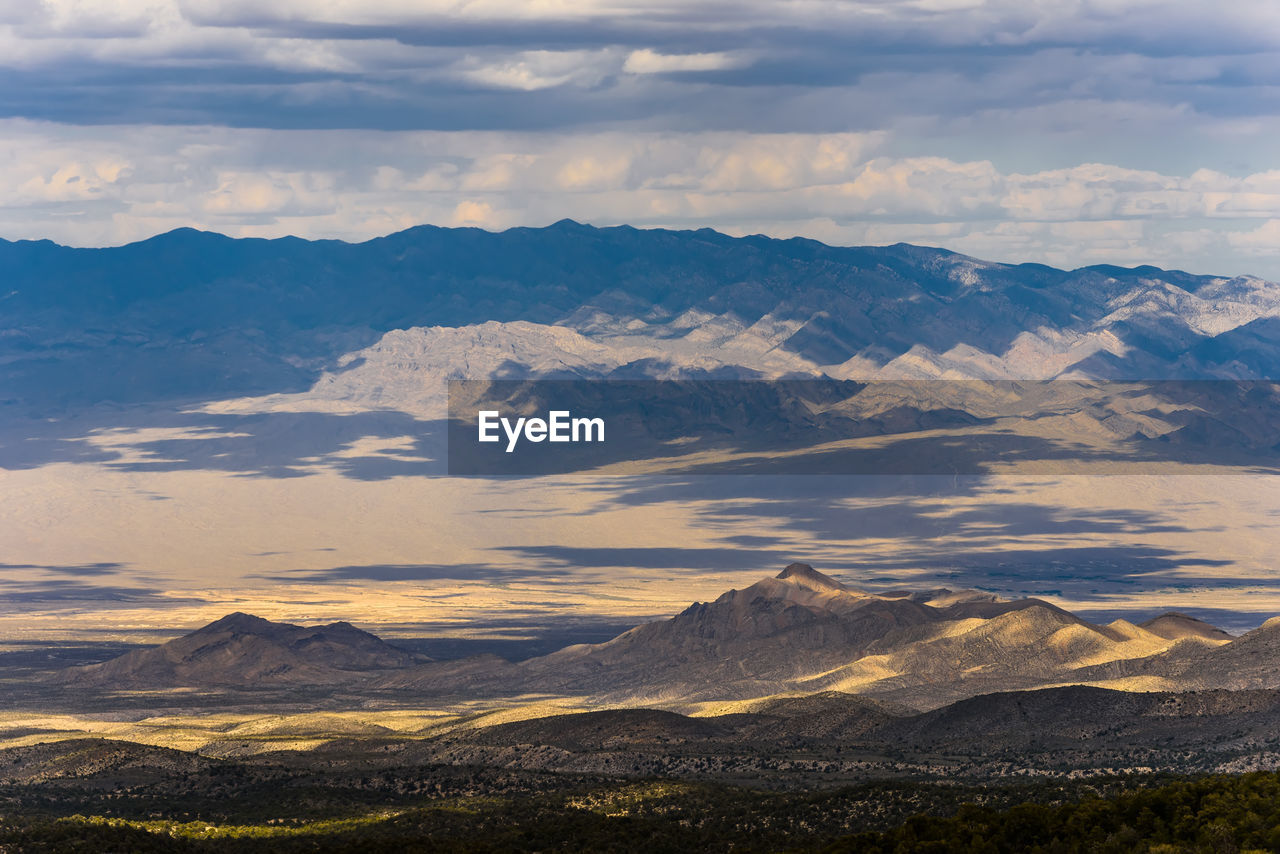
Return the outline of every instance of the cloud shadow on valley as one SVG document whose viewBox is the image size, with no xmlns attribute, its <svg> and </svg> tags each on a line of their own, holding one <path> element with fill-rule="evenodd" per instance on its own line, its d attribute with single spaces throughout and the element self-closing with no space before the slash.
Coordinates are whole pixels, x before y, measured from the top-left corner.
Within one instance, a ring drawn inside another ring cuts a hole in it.
<svg viewBox="0 0 1280 854">
<path fill-rule="evenodd" d="M 374 481 L 406 476 L 437 476 L 445 474 L 443 439 L 438 425 L 396 411 L 370 411 L 348 414 L 313 412 L 231 413 L 147 410 L 143 411 L 98 411 L 70 419 L 35 422 L 14 422 L 0 434 L 0 468 L 31 469 L 54 463 L 94 463 L 126 472 L 214 471 L 249 477 L 284 478 L 305 476 L 324 468 L 354 480 Z M 148 439 L 147 430 L 171 431 L 178 435 Z M 387 443 L 387 447 L 360 452 L 359 443 Z"/>
</svg>

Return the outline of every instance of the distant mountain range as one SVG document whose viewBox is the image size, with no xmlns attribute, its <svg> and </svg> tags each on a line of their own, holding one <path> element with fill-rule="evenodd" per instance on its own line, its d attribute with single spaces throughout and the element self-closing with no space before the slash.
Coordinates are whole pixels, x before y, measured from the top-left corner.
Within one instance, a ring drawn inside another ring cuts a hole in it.
<svg viewBox="0 0 1280 854">
<path fill-rule="evenodd" d="M 943 250 L 908 245 L 844 248 L 801 239 L 733 238 L 706 229 L 686 232 L 590 227 L 566 220 L 549 227 L 492 232 L 423 226 L 359 244 L 328 241 L 238 239 L 183 229 L 115 249 L 74 249 L 43 241 L 0 242 L 0 402 L 40 412 L 97 402 L 150 403 L 312 389 L 373 405 L 409 406 L 398 385 L 421 391 L 423 378 L 541 373 L 595 377 L 626 368 L 630 377 L 733 367 L 752 375 L 814 374 L 843 378 L 1268 378 L 1280 376 L 1280 287 L 1255 278 L 1200 276 L 1148 267 L 1092 266 L 1066 272 L 1037 264 L 994 264 Z"/>
<path fill-rule="evenodd" d="M 1008 601 L 980 591 L 906 591 L 874 594 L 852 589 L 802 563 L 741 590 L 730 590 L 711 603 L 696 603 L 671 619 L 641 625 L 605 643 L 577 646 L 514 664 L 492 655 L 428 663 L 344 623 L 305 629 L 236 613 L 179 639 L 100 664 L 68 670 L 55 677 L 67 683 L 105 688 L 268 687 L 278 684 L 342 686 L 439 698 L 493 698 L 532 694 L 593 699 L 594 703 L 682 708 L 829 692 L 863 695 L 894 707 L 934 708 L 979 694 L 1077 684 L 1149 691 L 1280 688 L 1280 618 L 1238 638 L 1191 617 L 1170 612 L 1138 625 L 1122 620 L 1098 626 L 1037 598 Z"/>
</svg>

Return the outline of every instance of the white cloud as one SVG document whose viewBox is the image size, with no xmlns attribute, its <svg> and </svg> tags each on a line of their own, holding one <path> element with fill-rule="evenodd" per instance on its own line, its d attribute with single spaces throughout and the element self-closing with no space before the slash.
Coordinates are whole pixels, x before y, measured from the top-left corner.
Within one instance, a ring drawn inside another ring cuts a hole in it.
<svg viewBox="0 0 1280 854">
<path fill-rule="evenodd" d="M 710 71 L 738 67 L 745 63 L 745 58 L 719 52 L 682 54 L 662 54 L 650 49 L 641 49 L 630 53 L 623 65 L 623 70 L 629 73 L 640 74 Z"/>
<path fill-rule="evenodd" d="M 1228 234 L 1226 238 L 1231 248 L 1249 255 L 1273 259 L 1280 256 L 1280 217 L 1264 222 L 1255 229 Z"/>
<path fill-rule="evenodd" d="M 495 211 L 489 203 L 480 201 L 464 200 L 456 206 L 448 223 L 455 226 L 479 227 L 492 229 L 499 226 L 500 222 L 495 215 Z"/>
<path fill-rule="evenodd" d="M 137 2 L 133 0 L 40 0 L 32 3 L 15 4 L 16 8 L 26 7 L 26 14 L 11 12 L 0 19 L 19 25 L 26 34 L 46 36 L 72 34 L 102 38 L 138 37 L 146 34 L 156 12 L 162 7 L 172 5 L 161 2 Z"/>
<path fill-rule="evenodd" d="M 730 232 L 812 236 L 838 243 L 926 242 L 1000 260 L 1040 261 L 1066 267 L 1096 262 L 1165 264 L 1209 272 L 1252 272 L 1280 279 L 1280 172 L 1273 169 L 1239 177 L 1207 168 L 1180 175 L 1096 163 L 1032 172 L 1003 172 L 991 161 L 892 156 L 892 140 L 884 134 L 585 133 L 419 132 L 286 131 L 215 128 L 84 128 L 11 120 L 0 123 L 0 236 L 54 239 L 80 245 L 121 243 L 180 226 L 202 227 L 242 236 L 300 236 L 363 239 L 424 222 L 493 228 L 545 224 L 565 216 L 598 224 L 719 228 Z"/>
<path fill-rule="evenodd" d="M 623 152 L 623 154 L 587 155 L 571 159 L 560 168 L 556 174 L 556 181 L 562 189 L 574 191 L 615 189 L 623 186 L 632 165 L 632 158 Z"/>
<path fill-rule="evenodd" d="M 458 74 L 466 80 L 492 88 L 531 91 L 572 83 L 587 86 L 597 84 L 613 63 L 610 51 L 525 51 L 496 62 L 467 57 L 458 67 Z"/>
<path fill-rule="evenodd" d="M 276 218 L 286 216 L 321 216 L 333 212 L 337 198 L 334 193 L 334 176 L 324 172 L 304 172 L 258 171 L 224 171 L 217 175 L 215 188 L 198 199 L 202 212 L 219 219 L 254 218 L 266 215 Z"/>
<path fill-rule="evenodd" d="M 84 159 L 64 160 L 51 153 L 39 167 L 31 171 L 27 180 L 15 181 L 8 197 L 8 204 L 16 206 L 30 205 L 35 206 L 59 202 L 107 199 L 127 174 L 129 167 L 128 162 L 110 154 L 90 155 Z"/>
</svg>

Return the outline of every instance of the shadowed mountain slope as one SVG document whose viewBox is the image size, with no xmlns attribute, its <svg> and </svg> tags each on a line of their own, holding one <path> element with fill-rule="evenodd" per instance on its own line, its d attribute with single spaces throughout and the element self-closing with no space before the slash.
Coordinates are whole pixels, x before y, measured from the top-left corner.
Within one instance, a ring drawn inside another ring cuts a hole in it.
<svg viewBox="0 0 1280 854">
<path fill-rule="evenodd" d="M 1140 627 L 1160 636 L 1173 640 L 1194 637 L 1216 640 L 1231 640 L 1232 636 L 1226 632 L 1196 618 L 1176 612 L 1170 612 L 1139 624 Z"/>
<path fill-rule="evenodd" d="M 61 785 L 107 789 L 143 785 L 166 779 L 176 780 L 205 771 L 216 765 L 217 761 L 184 751 L 117 740 L 84 738 L 45 742 L 6 749 L 3 753 L 5 760 L 0 766 L 0 784 L 10 785 L 54 782 Z"/>
<path fill-rule="evenodd" d="M 1198 649 L 1183 659 L 1185 663 L 1176 671 L 1179 678 L 1195 687 L 1239 689 L 1260 688 L 1280 688 L 1280 618 L 1273 617 L 1261 626 L 1222 646 L 1206 650 Z"/>
<path fill-rule="evenodd" d="M 969 698 L 913 717 L 897 719 L 879 730 L 881 736 L 939 749 L 975 748 L 984 742 L 1004 750 L 1047 749 L 1082 749 L 1094 746 L 1136 747 L 1200 745 L 1230 736 L 1243 739 L 1246 734 L 1272 736 L 1271 729 L 1280 723 L 1280 693 L 1273 690 L 1165 692 L 1126 692 L 1082 685 L 1040 690 L 996 693 Z"/>
<path fill-rule="evenodd" d="M 1239 769 L 1276 766 L 1275 731 L 1280 722 L 1280 691 L 1128 692 L 1081 686 L 974 696 L 928 712 L 889 711 L 863 698 L 831 693 L 743 704 L 739 712 L 724 715 L 707 708 L 692 717 L 652 709 L 636 708 L 544 717 L 471 729 L 460 729 L 403 745 L 404 754 L 422 762 L 444 761 L 454 764 L 496 763 L 515 768 L 644 774 L 660 769 L 667 775 L 743 774 L 742 770 L 785 767 L 822 778 L 834 771 L 902 774 L 903 768 L 936 774 L 945 768 L 958 777 L 974 774 L 1070 773 L 1071 769 Z"/>
<path fill-rule="evenodd" d="M 698 702 L 744 700 L 786 693 L 830 691 L 874 695 L 915 707 L 932 707 L 975 694 L 1071 681 L 1076 671 L 1107 664 L 1152 659 L 1179 645 L 1206 648 L 1225 641 L 1216 637 L 1168 637 L 1128 623 L 1096 626 L 1040 599 L 1004 601 L 983 592 L 942 590 L 879 595 L 853 589 L 803 564 L 792 564 L 776 577 L 724 594 L 711 603 L 695 603 L 673 618 L 642 625 L 602 644 L 573 646 L 544 657 L 495 668 L 464 667 L 459 663 L 435 663 L 393 673 L 379 684 L 389 688 L 458 695 L 533 692 L 592 697 L 615 704 L 675 705 Z"/>
<path fill-rule="evenodd" d="M 421 658 L 390 645 L 344 621 L 312 628 L 273 622 L 243 613 L 233 613 L 191 633 L 153 648 L 137 650 L 110 661 L 64 671 L 61 678 L 73 684 L 95 685 L 107 688 L 162 688 L 178 686 L 213 686 L 266 687 L 284 684 L 339 684 L 361 679 L 367 672 L 406 667 L 421 662 Z"/>
<path fill-rule="evenodd" d="M 709 603 L 695 603 L 672 618 L 639 625 L 604 643 L 571 646 L 551 654 L 514 663 L 492 655 L 428 663 L 344 622 L 311 628 L 276 623 L 236 613 L 159 647 L 134 651 L 108 662 L 63 671 L 60 681 L 106 688 L 163 688 L 176 686 L 269 687 L 273 685 L 351 686 L 365 690 L 460 700 L 533 694 L 582 698 L 609 705 L 761 711 L 751 701 L 793 703 L 786 695 L 814 695 L 844 706 L 851 695 L 885 713 L 904 708 L 936 708 L 973 695 L 1067 684 L 1089 684 L 1144 690 L 1280 688 L 1280 623 L 1274 620 L 1237 639 L 1201 621 L 1181 614 L 1166 614 L 1140 625 L 1121 620 L 1098 626 L 1040 599 L 1007 601 L 981 591 L 895 591 L 880 595 L 853 588 L 798 562 L 741 590 L 731 590 Z"/>
</svg>

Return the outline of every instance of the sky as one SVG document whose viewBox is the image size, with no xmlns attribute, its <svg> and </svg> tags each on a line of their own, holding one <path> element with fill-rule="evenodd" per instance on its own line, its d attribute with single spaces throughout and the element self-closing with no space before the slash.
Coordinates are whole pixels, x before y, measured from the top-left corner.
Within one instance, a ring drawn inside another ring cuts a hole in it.
<svg viewBox="0 0 1280 854">
<path fill-rule="evenodd" d="M 1280 8 L 1273 0 L 1150 2 L 1146 0 L 821 0 L 706 2 L 546 0 L 0 0 L 0 237 L 92 246 L 120 244 L 186 225 L 244 237 L 292 235 L 360 240 L 423 223 L 500 229 L 570 218 L 597 225 L 711 227 L 733 234 L 801 235 L 839 244 L 921 243 L 1002 261 L 1038 261 L 1068 268 L 1094 263 L 1153 264 L 1198 272 L 1280 278 Z"/>
</svg>

